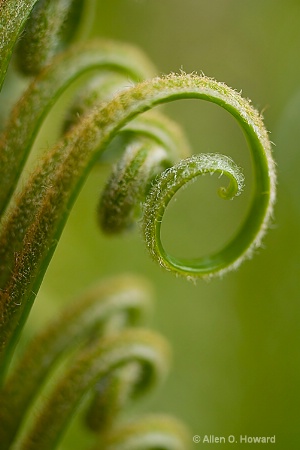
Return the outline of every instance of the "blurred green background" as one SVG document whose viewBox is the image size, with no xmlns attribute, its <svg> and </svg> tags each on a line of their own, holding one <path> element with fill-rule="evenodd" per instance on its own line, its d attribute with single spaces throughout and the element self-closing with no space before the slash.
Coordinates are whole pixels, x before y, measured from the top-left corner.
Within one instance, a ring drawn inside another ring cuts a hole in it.
<svg viewBox="0 0 300 450">
<path fill-rule="evenodd" d="M 236 272 L 210 282 L 199 281 L 195 285 L 166 273 L 150 260 L 138 230 L 131 235 L 108 239 L 97 229 L 95 214 L 98 195 L 109 173 L 108 168 L 99 166 L 94 169 L 76 204 L 48 272 L 29 324 L 31 329 L 38 328 L 65 303 L 91 283 L 100 278 L 124 272 L 138 273 L 152 281 L 156 292 L 156 304 L 151 326 L 165 335 L 172 344 L 174 357 L 171 373 L 165 385 L 141 405 L 141 409 L 169 412 L 182 419 L 191 429 L 191 448 L 200 448 L 205 444 L 192 444 L 192 435 L 238 436 L 276 436 L 276 444 L 265 444 L 264 448 L 292 450 L 300 448 L 299 329 L 300 316 L 299 295 L 300 262 L 299 249 L 300 202 L 298 180 L 300 129 L 299 122 L 300 100 L 300 4 L 298 0 L 162 0 L 114 0 L 99 1 L 91 35 L 130 42 L 144 51 L 156 66 L 158 75 L 181 70 L 203 72 L 233 87 L 252 100 L 253 105 L 264 114 L 266 126 L 270 130 L 279 177 L 278 198 L 273 225 L 264 241 L 264 246 L 251 261 L 247 262 Z M 228 114 L 214 105 L 198 101 L 181 101 L 164 108 L 165 112 L 180 123 L 185 130 L 194 152 L 219 152 L 231 155 L 245 170 L 247 187 L 244 195 L 231 202 L 224 202 L 216 196 L 216 179 L 201 180 L 177 196 L 177 201 L 171 204 L 164 227 L 164 239 L 169 249 L 187 255 L 200 254 L 223 244 L 235 230 L 246 210 L 251 192 L 251 169 L 248 150 L 239 127 Z M 210 444 L 209 449 L 231 447 L 231 444 Z"/>
</svg>

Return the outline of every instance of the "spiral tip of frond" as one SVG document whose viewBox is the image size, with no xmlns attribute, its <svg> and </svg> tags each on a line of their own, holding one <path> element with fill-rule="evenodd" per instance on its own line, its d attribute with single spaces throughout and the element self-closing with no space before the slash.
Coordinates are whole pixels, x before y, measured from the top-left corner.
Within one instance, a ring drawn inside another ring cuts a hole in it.
<svg viewBox="0 0 300 450">
<path fill-rule="evenodd" d="M 244 177 L 241 171 L 231 158 L 218 154 L 198 154 L 181 161 L 172 167 L 167 169 L 157 177 L 147 197 L 144 207 L 144 215 L 143 230 L 146 244 L 153 258 L 158 261 L 161 266 L 168 270 L 174 271 L 186 277 L 192 281 L 198 276 L 204 277 L 208 278 L 212 276 L 212 272 L 209 268 L 205 271 L 205 258 L 202 268 L 197 260 L 187 262 L 176 259 L 166 253 L 161 242 L 160 232 L 161 224 L 166 207 L 172 198 L 179 189 L 184 187 L 201 175 L 218 173 L 219 176 L 226 175 L 229 179 L 229 186 L 218 191 L 222 198 L 227 199 L 239 195 L 243 188 L 244 184 Z"/>
</svg>

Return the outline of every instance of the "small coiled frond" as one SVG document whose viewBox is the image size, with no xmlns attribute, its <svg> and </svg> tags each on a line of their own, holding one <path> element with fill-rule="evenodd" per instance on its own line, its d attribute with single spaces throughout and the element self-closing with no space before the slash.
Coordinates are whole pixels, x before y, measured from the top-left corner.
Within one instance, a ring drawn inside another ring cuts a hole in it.
<svg viewBox="0 0 300 450">
<path fill-rule="evenodd" d="M 96 385 L 103 378 L 105 379 L 111 373 L 133 363 L 138 364 L 140 369 L 137 373 L 137 377 L 133 377 L 135 395 L 147 390 L 165 377 L 169 356 L 169 351 L 166 342 L 157 334 L 149 331 L 136 329 L 132 330 L 128 329 L 122 333 L 105 338 L 102 338 L 100 342 L 95 342 L 76 357 L 71 367 L 61 378 L 41 409 L 38 417 L 31 430 L 29 430 L 22 446 L 26 450 L 33 450 L 37 449 L 52 450 L 60 439 L 86 393 Z"/>
<path fill-rule="evenodd" d="M 100 283 L 82 294 L 82 296 L 67 308 L 60 318 L 52 323 L 30 343 L 6 382 L 0 394 L 0 400 L 2 407 L 0 413 L 0 441 L 8 447 L 14 440 L 28 410 L 45 383 L 57 365 L 61 361 L 76 347 L 95 338 L 114 333 L 127 326 L 132 326 L 142 322 L 148 313 L 151 306 L 150 297 L 151 289 L 145 281 L 133 276 L 123 276 Z"/>
<path fill-rule="evenodd" d="M 162 244 L 160 234 L 161 226 L 165 209 L 172 198 L 178 190 L 201 175 L 218 173 L 217 174 L 224 175 L 229 178 L 229 186 L 220 188 L 218 192 L 220 197 L 224 199 L 231 199 L 235 196 L 240 194 L 243 188 L 244 182 L 243 174 L 233 161 L 229 158 L 223 155 L 215 154 L 199 154 L 181 161 L 177 164 L 163 172 L 155 181 L 147 197 L 144 207 L 144 216 L 143 229 L 146 243 L 152 256 L 156 260 L 165 268 L 190 277 L 205 274 L 212 275 L 214 271 L 213 263 L 217 258 L 220 263 L 221 255 L 209 257 L 211 258 L 204 257 L 198 260 L 179 260 L 166 253 Z M 209 264 L 209 271 L 206 270 Z"/>
<path fill-rule="evenodd" d="M 146 416 L 132 422 L 124 424 L 112 430 L 112 432 L 106 435 L 103 441 L 101 441 L 101 448 L 104 450 L 151 450 L 155 449 L 164 450 L 187 450 L 190 446 L 190 436 L 180 422 L 170 417 L 159 414 Z M 100 446 L 96 445 L 92 450 L 98 450 Z"/>
<path fill-rule="evenodd" d="M 162 382 L 165 377 L 169 364 L 169 349 L 167 343 L 156 333 L 145 330 L 130 328 L 144 320 L 150 309 L 151 290 L 146 281 L 129 275 L 111 279 L 94 286 L 82 294 L 80 298 L 69 305 L 59 319 L 49 325 L 29 343 L 0 392 L 0 437 L 2 448 L 38 449 L 53 450 L 63 435 L 87 391 L 91 391 L 93 398 L 86 414 L 86 425 L 97 436 L 120 436 L 119 432 L 115 433 L 116 421 L 131 401 L 143 395 Z M 38 405 L 39 415 L 28 421 L 37 398 L 47 386 L 47 399 Z M 146 425 L 149 435 L 151 426 L 146 418 L 135 431 L 140 440 Z M 61 376 L 48 387 L 50 381 L 62 362 L 65 368 Z M 172 423 L 175 419 L 167 418 L 163 420 L 157 418 L 154 423 L 164 431 L 166 421 Z M 174 441 L 182 442 L 178 432 L 174 432 Z M 164 438 L 160 437 L 157 442 L 164 443 Z M 167 432 L 172 436 L 172 429 Z"/>
</svg>

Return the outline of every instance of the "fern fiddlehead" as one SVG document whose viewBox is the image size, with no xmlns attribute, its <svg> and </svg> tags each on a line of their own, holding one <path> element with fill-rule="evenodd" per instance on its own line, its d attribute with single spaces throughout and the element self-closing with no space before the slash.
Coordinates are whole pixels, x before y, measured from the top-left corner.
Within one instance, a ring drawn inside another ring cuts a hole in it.
<svg viewBox="0 0 300 450">
<path fill-rule="evenodd" d="M 144 281 L 133 277 L 123 276 L 94 286 L 87 291 L 62 314 L 60 318 L 50 325 L 32 341 L 5 384 L 1 398 L 2 408 L 0 414 L 2 426 L 0 436 L 0 441 L 8 447 L 13 441 L 28 409 L 52 371 L 63 358 L 67 354 L 80 343 L 93 338 L 95 334 L 98 339 L 103 335 L 107 335 L 119 330 L 126 326 L 132 326 L 144 320 L 149 311 L 150 305 L 150 288 Z"/>
<path fill-rule="evenodd" d="M 55 322 L 34 338 L 8 379 L 1 393 L 1 419 L 0 435 L 2 445 L 6 448 L 17 444 L 18 448 L 26 449 L 33 448 L 53 448 L 71 418 L 82 395 L 97 382 L 99 388 L 87 419 L 91 429 L 97 432 L 109 433 L 119 411 L 125 408 L 129 398 L 142 394 L 163 379 L 168 365 L 168 349 L 164 340 L 154 333 L 135 329 L 122 331 L 123 327 L 138 324 L 149 310 L 149 288 L 143 280 L 123 276 L 91 288 Z M 76 348 L 80 345 L 71 361 L 71 366 L 56 384 L 52 394 L 48 394 L 48 399 L 40 408 L 39 418 L 32 426 L 32 432 L 25 437 L 18 436 L 19 429 L 39 392 L 57 365 L 72 348 Z M 180 441 L 180 434 L 173 431 L 173 436 Z M 139 433 L 144 427 L 143 423 L 136 428 Z M 52 425 L 48 426 L 50 416 Z M 48 402 L 56 404 L 51 406 Z"/>
<path fill-rule="evenodd" d="M 72 416 L 75 409 L 86 392 L 91 388 L 102 378 L 112 371 L 131 363 L 141 364 L 141 369 L 137 374 L 137 380 L 134 379 L 136 394 L 155 383 L 164 375 L 168 357 L 168 352 L 164 340 L 152 332 L 134 329 L 101 340 L 100 344 L 93 346 L 78 357 L 62 380 L 59 380 L 57 387 L 54 392 L 49 398 L 41 412 L 37 422 L 29 433 L 23 448 L 39 448 L 50 449 L 54 447 Z M 59 420 L 53 420 L 53 410 L 57 415 Z M 43 432 L 47 428 L 47 433 Z"/>
<path fill-rule="evenodd" d="M 27 34 L 34 47 L 28 50 L 38 56 L 38 47 L 47 34 L 56 38 L 47 40 L 44 56 L 40 60 L 43 68 L 34 63 L 29 68 L 24 58 L 25 71 L 32 73 L 37 66 L 38 73 L 14 109 L 2 134 L 0 148 L 0 173 L 3 185 L 1 192 L 0 205 L 3 218 L 0 235 L 1 275 L 0 281 L 1 343 L 0 353 L 1 371 L 3 376 L 72 206 L 90 170 L 117 135 L 122 137 L 121 144 L 127 148 L 123 157 L 108 183 L 99 207 L 99 219 L 106 232 L 118 232 L 128 227 L 143 214 L 143 232 L 151 255 L 165 268 L 190 278 L 209 277 L 235 268 L 259 246 L 271 218 L 275 196 L 275 174 L 269 139 L 260 116 L 245 99 L 224 84 L 203 76 L 183 74 L 151 79 L 133 84 L 152 75 L 152 67 L 144 58 L 128 47 L 99 42 L 77 45 L 53 57 L 62 46 L 57 44 L 64 19 L 76 9 L 77 1 L 65 1 L 49 2 L 39 1 L 31 19 L 34 33 L 42 29 L 41 41 L 37 38 L 37 47 Z M 221 155 L 203 154 L 187 157 L 186 143 L 171 123 L 155 114 L 141 115 L 155 107 L 176 100 L 189 98 L 200 99 L 215 103 L 233 115 L 243 130 L 250 148 L 254 167 L 255 189 L 247 217 L 234 238 L 217 253 L 193 260 L 183 260 L 167 254 L 161 241 L 160 232 L 164 211 L 174 194 L 184 185 L 199 176 L 208 173 L 225 174 L 229 179 L 229 186 L 218 191 L 222 198 L 231 198 L 242 191 L 243 177 L 239 169 L 231 159 Z M 151 381 L 151 374 L 156 372 L 165 358 L 165 353 L 160 354 L 161 341 L 152 352 L 150 340 L 155 345 L 155 336 L 135 331 L 109 337 L 99 344 L 94 343 L 87 347 L 57 385 L 53 394 L 43 408 L 40 416 L 23 441 L 24 448 L 53 448 L 79 402 L 87 390 L 95 385 L 100 376 L 107 380 L 109 369 L 118 369 L 112 381 L 106 382 L 109 390 L 114 386 L 133 392 L 125 380 L 127 376 L 119 367 L 130 360 L 129 371 L 136 372 L 136 360 L 142 360 L 146 379 Z M 91 89 L 83 100 L 81 118 L 69 116 L 63 136 L 56 146 L 42 157 L 20 191 L 10 201 L 40 125 L 55 101 L 71 82 L 88 72 L 92 74 L 95 69 L 104 71 L 99 87 Z M 0 5 L 1 21 L 7 25 L 1 48 L 3 59 L 1 74 L 3 80 L 14 43 L 35 1 L 20 1 L 14 16 L 12 1 Z M 37 22 L 54 7 L 63 8 L 61 22 L 41 27 Z M 13 435 L 34 395 L 29 389 L 19 421 L 9 429 L 6 439 L 9 446 Z M 107 448 L 130 448 L 108 436 Z M 94 411 L 100 403 L 102 411 L 106 406 L 97 396 L 90 411 Z M 93 413 L 88 421 L 92 429 L 100 426 Z M 53 410 L 59 411 L 59 420 L 51 422 L 50 418 Z M 171 428 L 167 425 L 162 432 L 168 442 Z M 131 436 L 132 429 L 120 430 L 120 436 Z M 41 384 L 49 368 L 47 366 L 38 380 Z M 51 426 L 46 436 L 42 431 L 50 421 Z M 147 360 L 147 354 L 154 365 L 153 372 Z M 138 377 L 137 386 L 143 385 L 145 380 Z M 3 395 L 11 398 L 7 386 Z M 12 420 L 8 406 L 8 423 Z M 136 344 L 136 337 L 140 337 L 140 344 Z M 67 394 L 65 402 L 62 393 Z"/>
<path fill-rule="evenodd" d="M 113 433 L 105 437 L 104 444 L 106 450 L 146 450 L 154 448 L 162 448 L 163 450 L 178 449 L 187 448 L 188 442 L 186 431 L 182 426 L 182 424 L 172 418 L 161 415 L 153 416 L 149 415 L 140 420 L 135 421 L 119 427 L 113 430 Z M 100 448 L 95 446 L 93 450 Z"/>
<path fill-rule="evenodd" d="M 30 298 L 37 289 L 66 219 L 67 215 L 83 182 L 94 162 L 122 126 L 135 116 L 159 104 L 182 98 L 200 98 L 219 104 L 235 116 L 247 135 L 251 148 L 256 171 L 256 190 L 248 217 L 243 227 L 231 244 L 214 257 L 206 258 L 206 264 L 196 263 L 196 267 L 186 265 L 186 273 L 193 276 L 217 273 L 233 268 L 251 253 L 253 246 L 258 246 L 271 215 L 274 198 L 274 169 L 271 157 L 269 140 L 260 118 L 247 101 L 243 100 L 238 93 L 213 80 L 198 76 L 174 76 L 146 81 L 122 92 L 107 104 L 93 111 L 79 124 L 70 131 L 54 149 L 45 156 L 19 197 L 16 205 L 10 213 L 2 231 L 1 241 L 3 251 L 11 255 L 8 233 L 18 236 L 18 241 L 25 243 L 14 269 L 10 267 L 13 275 L 7 286 L 3 286 L 5 292 L 11 297 L 20 295 L 17 277 L 22 277 L 22 295 L 30 291 Z M 31 273 L 36 273 L 36 279 L 29 278 L 25 285 L 26 274 L 28 267 L 32 267 Z M 222 162 L 217 170 L 222 171 Z M 38 244 L 38 249 L 31 248 Z M 18 218 L 22 212 L 21 222 Z M 147 236 L 148 243 L 152 240 Z M 26 244 L 30 247 L 26 251 Z"/>
</svg>

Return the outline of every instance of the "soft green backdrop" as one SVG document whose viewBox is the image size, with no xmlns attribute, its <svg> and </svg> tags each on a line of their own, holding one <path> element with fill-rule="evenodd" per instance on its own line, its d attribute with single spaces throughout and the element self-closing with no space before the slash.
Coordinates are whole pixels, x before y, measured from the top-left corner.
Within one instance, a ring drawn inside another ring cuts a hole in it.
<svg viewBox="0 0 300 450">
<path fill-rule="evenodd" d="M 185 421 L 191 429 L 191 448 L 202 448 L 204 444 L 192 444 L 192 435 L 239 436 L 276 436 L 276 442 L 263 447 L 287 450 L 300 449 L 299 330 L 300 315 L 299 296 L 300 260 L 299 249 L 300 202 L 298 178 L 300 130 L 299 121 L 300 99 L 300 4 L 297 0 L 122 0 L 99 1 L 91 35 L 127 41 L 143 49 L 157 67 L 157 73 L 201 71 L 243 92 L 264 115 L 274 146 L 274 153 L 278 164 L 279 192 L 274 223 L 265 241 L 265 248 L 236 272 L 210 282 L 199 281 L 196 286 L 164 272 L 150 260 L 138 230 L 129 236 L 107 239 L 98 230 L 94 219 L 97 197 L 108 175 L 108 168 L 99 166 L 93 171 L 75 207 L 52 262 L 30 321 L 31 330 L 38 327 L 61 306 L 89 284 L 103 277 L 124 272 L 138 273 L 153 281 L 156 291 L 156 305 L 151 324 L 168 338 L 173 345 L 174 361 L 167 383 L 140 407 L 149 410 L 170 412 Z M 190 254 L 204 252 L 222 244 L 236 228 L 247 207 L 251 186 L 251 171 L 247 147 L 241 132 L 230 116 L 215 106 L 203 102 L 181 101 L 164 109 L 184 127 L 195 152 L 220 152 L 232 155 L 238 164 L 245 167 L 247 187 L 244 196 L 232 202 L 220 201 L 216 195 L 216 179 L 201 180 L 180 194 L 168 213 L 164 230 L 166 244 L 174 251 Z M 235 445 L 210 444 L 209 449 L 231 447 Z M 245 444 L 241 448 L 251 447 Z"/>
</svg>

